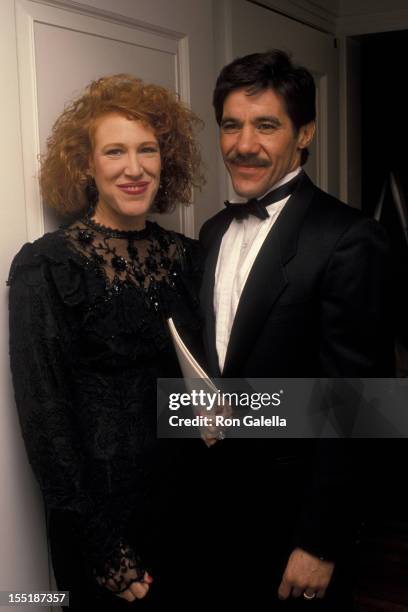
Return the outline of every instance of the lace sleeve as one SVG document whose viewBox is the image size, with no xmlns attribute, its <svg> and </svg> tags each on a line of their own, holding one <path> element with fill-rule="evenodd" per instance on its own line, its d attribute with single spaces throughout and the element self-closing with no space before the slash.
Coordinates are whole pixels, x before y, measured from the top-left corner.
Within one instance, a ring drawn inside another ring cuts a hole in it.
<svg viewBox="0 0 408 612">
<path fill-rule="evenodd" d="M 142 580 L 145 572 L 141 559 L 128 544 L 121 540 L 112 554 L 103 564 L 98 564 L 98 567 L 94 568 L 94 575 L 98 583 L 103 586 L 116 593 L 120 593 L 126 590 L 131 584 Z"/>
<path fill-rule="evenodd" d="M 48 285 L 43 276 L 43 268 L 33 267 L 16 273 L 10 282 L 9 308 L 10 316 L 10 358 L 16 404 L 29 460 L 45 498 L 48 507 L 83 513 L 89 509 L 89 502 L 82 486 L 82 474 L 83 458 L 71 417 L 69 378 L 62 345 L 62 334 L 55 315 Z"/>
<path fill-rule="evenodd" d="M 132 582 L 144 575 L 140 560 L 121 536 L 122 522 L 111 510 L 108 500 L 104 507 L 96 506 L 87 490 L 85 478 L 86 460 L 81 447 L 79 433 L 74 421 L 72 404 L 73 390 L 70 381 L 70 365 L 67 357 L 70 353 L 70 333 L 64 318 L 64 313 L 56 298 L 46 265 L 18 266 L 18 255 L 9 279 L 10 291 L 9 298 L 10 358 L 15 397 L 20 423 L 29 461 L 40 486 L 48 509 L 66 512 L 72 517 L 82 545 L 84 559 L 100 584 L 114 591 L 124 590 Z"/>
</svg>

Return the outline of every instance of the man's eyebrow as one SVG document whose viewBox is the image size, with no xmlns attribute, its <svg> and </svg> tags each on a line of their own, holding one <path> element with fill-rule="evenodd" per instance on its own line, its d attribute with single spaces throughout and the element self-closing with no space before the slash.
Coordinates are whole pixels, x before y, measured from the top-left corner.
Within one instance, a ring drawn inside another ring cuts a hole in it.
<svg viewBox="0 0 408 612">
<path fill-rule="evenodd" d="M 252 119 L 250 123 L 257 124 L 267 122 L 272 124 L 277 127 L 282 126 L 282 122 L 274 115 L 269 116 L 268 114 L 264 116 L 257 116 Z M 221 121 L 221 125 L 230 122 L 237 124 L 242 124 L 242 120 L 234 117 L 228 116 L 224 116 Z"/>
<path fill-rule="evenodd" d="M 282 124 L 280 120 L 275 116 L 258 116 L 254 118 L 253 122 L 256 123 L 268 122 L 273 124 L 276 126 L 281 126 Z"/>
<path fill-rule="evenodd" d="M 221 121 L 221 125 L 227 122 L 241 123 L 242 122 L 238 119 L 230 116 L 224 116 Z"/>
</svg>

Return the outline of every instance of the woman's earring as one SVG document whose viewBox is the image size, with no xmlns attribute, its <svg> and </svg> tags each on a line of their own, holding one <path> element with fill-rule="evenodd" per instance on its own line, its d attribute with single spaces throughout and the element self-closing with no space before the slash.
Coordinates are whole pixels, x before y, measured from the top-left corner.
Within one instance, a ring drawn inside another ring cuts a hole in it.
<svg viewBox="0 0 408 612">
<path fill-rule="evenodd" d="M 99 194 L 95 181 L 92 175 L 90 175 L 89 174 L 87 183 L 85 189 L 86 195 L 88 202 L 91 207 L 95 205 L 96 204 L 98 200 Z"/>
</svg>

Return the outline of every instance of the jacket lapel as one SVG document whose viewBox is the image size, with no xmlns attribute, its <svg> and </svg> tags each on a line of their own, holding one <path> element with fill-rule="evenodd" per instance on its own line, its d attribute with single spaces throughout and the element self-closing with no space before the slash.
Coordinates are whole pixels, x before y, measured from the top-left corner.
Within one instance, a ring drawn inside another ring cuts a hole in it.
<svg viewBox="0 0 408 612">
<path fill-rule="evenodd" d="M 298 236 L 303 220 L 316 189 L 308 177 L 304 174 L 295 191 L 290 198 L 273 226 L 260 250 L 249 275 L 241 296 L 231 332 L 223 373 L 223 377 L 233 377 L 238 375 L 248 355 L 261 333 L 266 319 L 276 301 L 285 289 L 288 283 L 284 266 L 296 255 Z"/>
<path fill-rule="evenodd" d="M 214 293 L 215 275 L 219 252 L 223 236 L 230 224 L 232 219 L 230 215 L 225 214 L 221 216 L 215 228 L 214 235 L 211 246 L 207 254 L 204 273 L 200 293 L 200 301 L 203 314 L 205 318 L 204 344 L 208 362 L 208 374 L 213 377 L 220 377 L 221 375 L 216 347 L 215 334 Z"/>
</svg>

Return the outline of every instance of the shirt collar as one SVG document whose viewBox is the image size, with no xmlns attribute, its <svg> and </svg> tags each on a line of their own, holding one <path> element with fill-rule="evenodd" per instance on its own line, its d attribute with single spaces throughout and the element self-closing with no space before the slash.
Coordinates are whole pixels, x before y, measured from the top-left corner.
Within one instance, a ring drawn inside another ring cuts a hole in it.
<svg viewBox="0 0 408 612">
<path fill-rule="evenodd" d="M 264 193 L 261 196 L 257 197 L 257 200 L 260 200 L 270 192 L 285 184 L 291 180 L 300 173 L 302 169 L 300 165 L 299 167 L 285 175 L 285 176 L 278 181 Z M 273 207 L 273 204 L 268 205 Z M 268 206 L 265 207 L 268 208 Z"/>
</svg>

